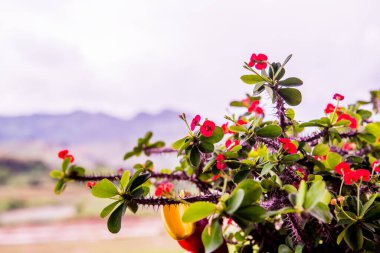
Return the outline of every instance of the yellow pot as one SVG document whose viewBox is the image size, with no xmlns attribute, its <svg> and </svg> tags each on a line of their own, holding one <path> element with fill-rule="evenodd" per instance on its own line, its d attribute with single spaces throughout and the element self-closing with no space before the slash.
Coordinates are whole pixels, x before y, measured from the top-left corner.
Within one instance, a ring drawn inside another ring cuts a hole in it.
<svg viewBox="0 0 380 253">
<path fill-rule="evenodd" d="M 195 224 L 193 223 L 186 223 L 182 222 L 182 216 L 185 211 L 188 207 L 188 205 L 183 204 L 179 204 L 177 205 L 167 205 L 163 206 L 161 214 L 162 214 L 162 217 L 164 224 L 166 230 L 171 237 L 176 240 L 183 240 L 187 238 L 194 233 L 195 228 Z"/>
</svg>

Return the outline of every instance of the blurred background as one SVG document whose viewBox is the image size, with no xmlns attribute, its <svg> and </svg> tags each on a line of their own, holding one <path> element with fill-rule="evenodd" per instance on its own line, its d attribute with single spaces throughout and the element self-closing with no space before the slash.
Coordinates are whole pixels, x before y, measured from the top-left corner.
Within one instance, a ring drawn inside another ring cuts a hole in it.
<svg viewBox="0 0 380 253">
<path fill-rule="evenodd" d="M 380 8 L 379 1 L 300 1 L 260 0 L 240 1 L 192 0 L 129 1 L 71 0 L 58 1 L 40 0 L 1 0 L 0 6 L 0 252 L 14 253 L 19 252 L 111 252 L 122 249 L 126 252 L 181 252 L 180 248 L 165 233 L 157 211 L 146 208 L 137 215 L 127 215 L 123 228 L 118 235 L 109 234 L 105 221 L 97 217 L 105 202 L 92 197 L 84 185 L 78 184 L 70 185 L 61 197 L 53 194 L 54 181 L 48 176 L 50 170 L 58 167 L 60 162 L 55 153 L 67 147 L 76 158 L 76 162 L 97 173 L 131 167 L 136 160 L 123 162 L 123 155 L 147 130 L 153 130 L 156 138 L 171 142 L 186 134 L 186 128 L 178 118 L 178 113 L 199 114 L 221 123 L 226 112 L 229 101 L 244 98 L 244 94 L 251 91 L 252 87 L 242 83 L 239 78 L 246 73 L 242 67 L 244 61 L 248 61 L 252 53 L 265 53 L 273 61 L 282 61 L 292 52 L 293 57 L 287 68 L 287 76 L 299 76 L 304 82 L 302 104 L 296 108 L 296 116 L 302 121 L 321 116 L 324 108 L 336 91 L 345 95 L 345 102 L 369 99 L 369 90 L 380 89 L 380 23 L 377 12 Z M 173 169 L 176 157 L 160 156 L 154 159 L 156 169 Z M 264 100 L 265 113 L 273 116 L 273 107 Z"/>
</svg>

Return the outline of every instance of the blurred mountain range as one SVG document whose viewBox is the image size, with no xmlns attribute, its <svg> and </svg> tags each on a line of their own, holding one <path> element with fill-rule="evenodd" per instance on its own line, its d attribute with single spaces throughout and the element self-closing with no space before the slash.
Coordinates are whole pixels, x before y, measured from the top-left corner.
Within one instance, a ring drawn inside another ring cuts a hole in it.
<svg viewBox="0 0 380 253">
<path fill-rule="evenodd" d="M 53 161 L 52 158 L 56 160 L 56 152 L 63 148 L 68 148 L 79 158 L 89 164 L 112 164 L 115 159 L 121 162 L 124 152 L 134 146 L 138 138 L 143 136 L 148 131 L 154 131 L 153 140 L 164 140 L 168 144 L 186 134 L 186 127 L 182 120 L 178 118 L 179 113 L 171 110 L 164 110 L 157 114 L 141 113 L 130 119 L 122 119 L 102 113 L 90 113 L 82 111 L 77 111 L 72 113 L 59 115 L 41 114 L 36 114 L 28 116 L 0 116 L 0 156 L 11 157 L 19 159 L 40 159 L 47 162 Z"/>
</svg>

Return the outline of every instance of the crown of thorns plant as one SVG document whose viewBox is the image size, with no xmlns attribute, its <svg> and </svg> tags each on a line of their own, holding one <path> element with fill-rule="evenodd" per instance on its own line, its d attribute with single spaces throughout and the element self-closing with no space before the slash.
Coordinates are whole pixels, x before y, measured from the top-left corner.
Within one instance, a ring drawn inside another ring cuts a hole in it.
<svg viewBox="0 0 380 253">
<path fill-rule="evenodd" d="M 283 63 L 270 62 L 265 54 L 253 54 L 249 62 L 244 63 L 244 69 L 250 73 L 241 77 L 243 82 L 254 87 L 251 93 L 241 100 L 230 102 L 236 109 L 234 114 L 225 116 L 226 122 L 219 127 L 211 120 L 197 114 L 190 122 L 184 113 L 179 116 L 184 122 L 187 129 L 186 135 L 168 147 L 161 141 L 152 142 L 152 132 L 148 132 L 143 138 L 139 138 L 136 146 L 124 155 L 124 160 L 132 159 L 143 154 L 148 157 L 158 154 L 177 154 L 179 163 L 172 171 L 157 171 L 149 159 L 143 164 L 135 164 L 131 170 L 118 170 L 112 175 L 95 175 L 74 164 L 74 156 L 67 150 L 62 150 L 57 156 L 63 160 L 61 170 L 53 170 L 50 176 L 58 180 L 54 191 L 59 195 L 69 182 L 87 182 L 87 186 L 95 197 L 108 198 L 113 201 L 100 212 L 102 218 L 109 216 L 107 224 L 110 233 L 120 232 L 122 218 L 127 209 L 135 214 L 141 206 L 162 206 L 162 217 L 164 225 L 170 236 L 177 240 L 180 246 L 190 252 L 348 252 L 378 252 L 380 245 L 380 204 L 379 200 L 380 146 L 380 122 L 374 121 L 372 114 L 380 111 L 380 91 L 371 91 L 369 100 L 346 105 L 344 96 L 340 94 L 333 95 L 331 101 L 321 113 L 322 117 L 302 123 L 296 120 L 294 110 L 288 107 L 300 105 L 302 98 L 301 92 L 295 88 L 303 84 L 302 80 L 296 77 L 285 78 L 285 67 L 292 55 L 287 57 Z M 275 108 L 275 117 L 271 119 L 260 104 L 262 94 L 268 95 Z M 192 192 L 174 187 L 174 181 L 187 181 L 194 184 L 199 190 Z M 309 128 L 315 129 L 308 134 L 302 132 Z"/>
</svg>

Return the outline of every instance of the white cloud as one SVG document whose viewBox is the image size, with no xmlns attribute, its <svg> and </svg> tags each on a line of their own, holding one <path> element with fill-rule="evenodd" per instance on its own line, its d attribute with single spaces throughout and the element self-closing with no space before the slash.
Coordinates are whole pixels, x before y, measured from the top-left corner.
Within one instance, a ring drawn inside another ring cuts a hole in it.
<svg viewBox="0 0 380 253">
<path fill-rule="evenodd" d="M 380 4 L 376 1 L 320 1 L 316 2 L 294 1 L 93 1 L 26 1 L 1 1 L 0 6 L 0 83 L 3 95 L 0 104 L 0 114 L 23 114 L 37 112 L 65 112 L 77 109 L 106 112 L 126 117 L 143 110 L 155 112 L 165 108 L 171 108 L 183 111 L 201 112 L 209 116 L 223 114 L 230 99 L 240 98 L 252 88 L 241 83 L 238 77 L 245 72 L 240 66 L 254 52 L 266 52 L 271 59 L 281 61 L 291 52 L 295 56 L 288 66 L 287 73 L 301 77 L 305 84 L 301 89 L 304 96 L 303 106 L 298 109 L 302 118 L 316 117 L 335 91 L 345 94 L 349 100 L 366 99 L 368 90 L 379 88 L 380 78 L 376 68 L 380 63 L 380 26 L 376 19 Z"/>
</svg>

